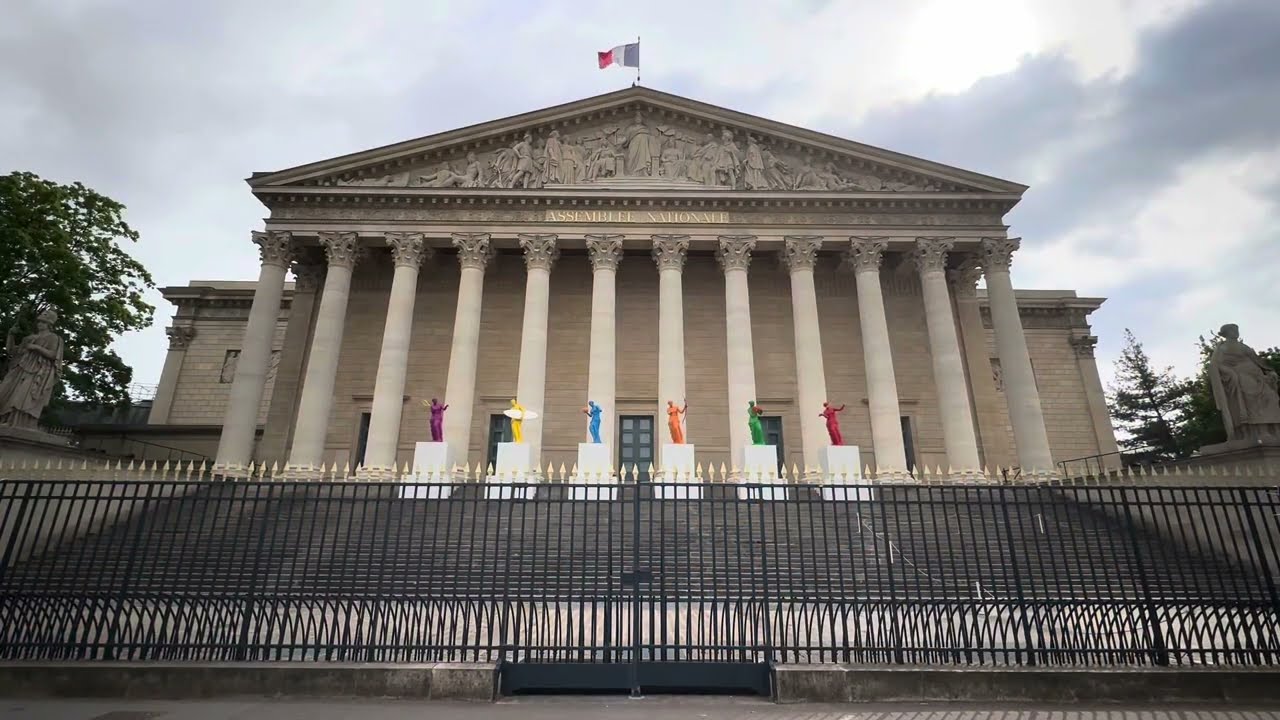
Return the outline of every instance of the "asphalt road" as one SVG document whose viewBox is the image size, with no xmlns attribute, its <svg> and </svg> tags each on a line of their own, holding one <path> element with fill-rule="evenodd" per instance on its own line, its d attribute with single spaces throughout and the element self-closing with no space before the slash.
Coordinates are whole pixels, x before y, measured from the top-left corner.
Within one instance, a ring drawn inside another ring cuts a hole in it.
<svg viewBox="0 0 1280 720">
<path fill-rule="evenodd" d="M 50 700 L 0 699 L 0 720 L 348 720 L 489 720 L 593 720 L 599 718 L 622 720 L 1097 720 L 1280 720 L 1280 708 L 1254 709 L 1206 705 L 1158 706 L 1067 706 L 1007 705 L 1003 706 L 892 704 L 858 705 L 778 705 L 759 699 L 664 696 L 632 700 L 624 697 L 536 698 L 507 699 L 496 704 L 468 704 L 437 702 L 349 700 L 309 701 L 273 700 L 252 698 L 202 701 Z"/>
</svg>

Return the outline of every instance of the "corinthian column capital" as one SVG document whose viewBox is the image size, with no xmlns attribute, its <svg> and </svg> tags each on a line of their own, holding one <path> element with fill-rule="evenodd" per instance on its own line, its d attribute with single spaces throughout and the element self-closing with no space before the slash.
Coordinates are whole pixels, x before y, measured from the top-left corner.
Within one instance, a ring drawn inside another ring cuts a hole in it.
<svg viewBox="0 0 1280 720">
<path fill-rule="evenodd" d="M 256 231 L 252 231 L 252 240 L 259 248 L 261 265 L 272 265 L 287 268 L 290 262 L 294 250 L 291 233 L 287 231 Z"/>
<path fill-rule="evenodd" d="M 426 244 L 425 234 L 418 232 L 387 232 L 385 236 L 392 253 L 394 265 L 417 268 L 425 261 L 432 257 L 434 250 Z"/>
<path fill-rule="evenodd" d="M 850 247 L 844 257 L 844 264 L 852 268 L 855 272 L 874 271 L 878 272 L 888 243 L 888 238 L 882 237 L 856 237 L 850 237 Z"/>
<path fill-rule="evenodd" d="M 813 270 L 816 264 L 817 253 L 823 242 L 824 238 L 820 236 L 785 236 L 784 241 L 784 248 L 783 259 L 788 268 L 792 272 L 799 270 Z"/>
<path fill-rule="evenodd" d="M 757 240 L 755 236 L 745 235 L 741 236 L 720 236 L 717 257 L 724 271 L 738 270 L 747 271 L 751 258 L 751 252 L 754 248 Z"/>
<path fill-rule="evenodd" d="M 586 235 L 586 241 L 593 270 L 616 270 L 622 258 L 622 235 L 605 235 Z"/>
<path fill-rule="evenodd" d="M 954 294 L 959 298 L 971 298 L 976 297 L 976 285 L 983 275 L 982 265 L 977 258 L 971 255 L 961 262 L 958 267 L 947 272 L 951 282 Z"/>
<path fill-rule="evenodd" d="M 686 260 L 689 243 L 688 235 L 653 235 L 652 255 L 659 271 L 671 269 L 682 271 Z"/>
<path fill-rule="evenodd" d="M 540 269 L 550 271 L 559 255 L 559 250 L 556 243 L 557 235 L 553 234 L 520 234 L 519 239 L 520 247 L 524 250 L 524 254 L 527 270 Z"/>
<path fill-rule="evenodd" d="M 918 271 L 922 274 L 930 272 L 945 272 L 948 253 L 954 245 L 954 237 L 921 237 L 917 239 L 913 258 L 917 266 Z"/>
<path fill-rule="evenodd" d="M 989 274 L 993 272 L 1009 272 L 1013 253 L 1020 248 L 1020 238 L 982 238 L 981 243 L 981 261 L 985 273 Z"/>
<path fill-rule="evenodd" d="M 483 271 L 493 255 L 490 244 L 490 233 L 453 233 L 451 237 L 452 243 L 457 250 L 459 263 L 463 269 L 471 268 Z"/>
<path fill-rule="evenodd" d="M 169 340 L 169 350 L 183 350 L 187 349 L 191 341 L 195 336 L 196 332 L 195 328 L 190 326 L 171 326 L 166 328 L 166 334 Z"/>
<path fill-rule="evenodd" d="M 335 267 L 353 268 L 362 255 L 358 234 L 354 232 L 319 232 L 318 236 L 320 243 L 324 249 L 330 266 Z"/>
</svg>

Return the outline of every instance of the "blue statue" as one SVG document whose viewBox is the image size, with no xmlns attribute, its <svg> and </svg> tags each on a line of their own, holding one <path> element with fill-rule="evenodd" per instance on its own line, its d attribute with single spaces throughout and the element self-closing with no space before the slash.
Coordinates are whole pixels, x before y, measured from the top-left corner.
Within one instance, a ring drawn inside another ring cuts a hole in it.
<svg viewBox="0 0 1280 720">
<path fill-rule="evenodd" d="M 591 436 L 592 442 L 598 444 L 602 442 L 600 436 L 600 428 L 603 408 L 592 401 L 588 401 L 588 406 L 583 408 L 582 412 L 589 416 L 589 431 Z"/>
</svg>

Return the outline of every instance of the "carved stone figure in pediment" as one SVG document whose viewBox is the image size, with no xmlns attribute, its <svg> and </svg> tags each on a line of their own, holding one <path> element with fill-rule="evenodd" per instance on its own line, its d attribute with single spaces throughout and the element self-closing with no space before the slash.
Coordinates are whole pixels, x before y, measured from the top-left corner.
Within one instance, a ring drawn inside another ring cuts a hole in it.
<svg viewBox="0 0 1280 720">
<path fill-rule="evenodd" d="M 725 128 L 721 134 L 721 141 L 716 150 L 713 166 L 713 179 L 715 184 L 723 185 L 733 188 L 739 188 L 740 170 L 742 159 L 742 153 L 733 139 L 733 132 Z"/>
<path fill-rule="evenodd" d="M 747 147 L 743 172 L 743 182 L 746 189 L 751 190 L 762 190 L 770 188 L 770 184 L 765 172 L 765 164 L 762 152 L 754 136 L 747 135 Z"/>
<path fill-rule="evenodd" d="M 446 165 L 433 174 L 418 176 L 417 185 L 424 187 L 478 187 L 482 185 L 482 168 L 474 152 L 469 152 L 467 156 L 465 169 L 461 172 L 455 172 L 450 166 Z"/>
<path fill-rule="evenodd" d="M 848 159 L 816 148 L 800 147 L 745 128 L 722 126 L 710 133 L 679 117 L 668 117 L 661 123 L 646 110 L 629 113 L 621 128 L 602 119 L 581 118 L 572 123 L 519 132 L 516 141 L 484 150 L 472 145 L 445 160 L 386 176 L 334 178 L 328 183 L 351 186 L 533 189 L 548 186 L 576 185 L 603 182 L 615 178 L 655 178 L 752 191 L 841 191 L 898 192 L 942 189 L 937 183 L 911 173 L 890 177 L 888 169 L 862 164 L 855 169 Z"/>
<path fill-rule="evenodd" d="M 655 137 L 652 130 L 644 123 L 642 114 L 636 111 L 633 123 L 626 128 L 623 132 L 626 148 L 625 173 L 629 176 L 656 176 L 658 168 L 658 160 L 660 156 L 660 142 Z"/>
</svg>

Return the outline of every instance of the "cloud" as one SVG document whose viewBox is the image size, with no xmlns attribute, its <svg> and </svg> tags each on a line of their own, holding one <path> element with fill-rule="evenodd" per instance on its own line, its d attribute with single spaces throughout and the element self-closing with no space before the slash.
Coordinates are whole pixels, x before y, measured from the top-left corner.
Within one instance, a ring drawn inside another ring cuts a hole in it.
<svg viewBox="0 0 1280 720">
<path fill-rule="evenodd" d="M 1280 27 L 1280 5 L 1269 0 L 1212 2 L 1189 0 L 989 0 L 894 3 L 752 0 L 731 4 L 658 1 L 626 14 L 613 5 L 548 0 L 526 3 L 389 0 L 375 4 L 230 0 L 214 3 L 128 2 L 122 0 L 18 0 L 8 3 L 0 37 L 0 169 L 23 168 L 60 181 L 80 180 L 128 205 L 128 219 L 144 236 L 135 252 L 163 284 L 182 284 L 195 277 L 253 278 L 258 266 L 247 237 L 266 212 L 241 182 L 252 171 L 277 169 L 598 94 L 629 84 L 629 72 L 595 70 L 593 52 L 642 35 L 646 85 L 1033 185 L 1010 221 L 1024 240 L 1014 278 L 1023 287 L 1075 287 L 1112 298 L 1095 317 L 1106 373 L 1125 326 L 1132 326 L 1160 362 L 1192 362 L 1195 335 L 1230 318 L 1260 345 L 1280 342 L 1280 329 L 1264 310 L 1277 305 L 1277 290 L 1265 273 L 1278 259 L 1275 157 L 1280 143 L 1280 62 L 1272 48 Z M 143 382 L 159 379 L 170 309 L 156 294 L 156 326 L 122 339 L 118 348 Z"/>
</svg>

